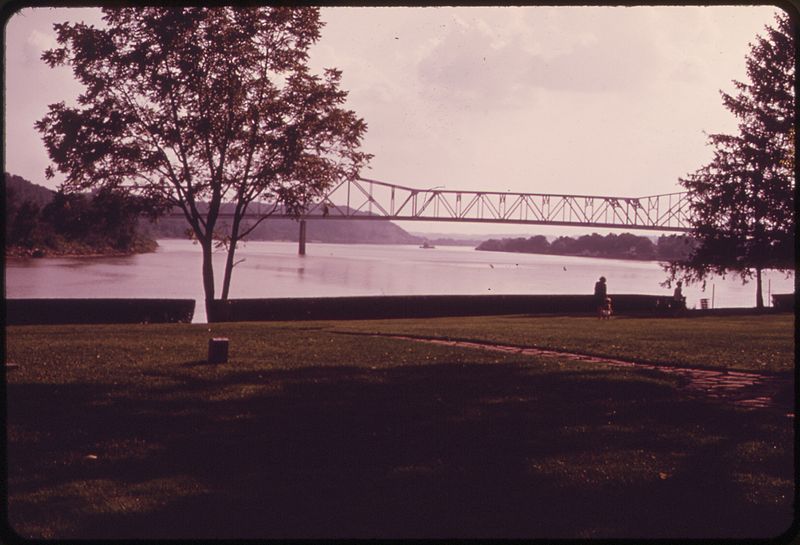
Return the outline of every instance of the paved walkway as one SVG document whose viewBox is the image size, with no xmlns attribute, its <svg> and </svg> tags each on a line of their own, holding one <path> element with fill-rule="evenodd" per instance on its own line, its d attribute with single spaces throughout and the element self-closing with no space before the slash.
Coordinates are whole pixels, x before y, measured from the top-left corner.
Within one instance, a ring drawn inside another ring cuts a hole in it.
<svg viewBox="0 0 800 545">
<path fill-rule="evenodd" d="M 652 364 L 620 360 L 606 357 L 589 356 L 569 352 L 549 350 L 532 347 L 519 347 L 486 342 L 449 340 L 399 335 L 376 335 L 380 336 L 450 346 L 480 349 L 531 355 L 567 358 L 579 361 L 600 363 L 618 367 L 653 370 L 683 377 L 687 382 L 683 387 L 691 394 L 729 402 L 741 407 L 752 408 L 779 408 L 775 402 L 775 395 L 792 385 L 792 377 L 750 372 L 715 370 Z M 791 412 L 786 416 L 794 417 Z"/>
</svg>

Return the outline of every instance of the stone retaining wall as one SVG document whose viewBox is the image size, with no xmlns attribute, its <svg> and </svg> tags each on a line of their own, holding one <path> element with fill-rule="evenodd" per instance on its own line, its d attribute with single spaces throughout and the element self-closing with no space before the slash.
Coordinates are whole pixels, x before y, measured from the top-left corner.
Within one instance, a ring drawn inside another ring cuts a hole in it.
<svg viewBox="0 0 800 545">
<path fill-rule="evenodd" d="M 595 310 L 594 298 L 590 295 L 415 295 L 411 296 L 371 296 L 312 298 L 236 299 L 214 302 L 209 320 L 214 322 L 237 321 L 261 321 L 396 318 L 514 314 L 593 314 Z M 611 295 L 615 313 L 661 313 L 670 311 L 671 297 L 630 294 Z"/>
<path fill-rule="evenodd" d="M 141 323 L 191 322 L 195 307 L 195 301 L 191 299 L 9 299 L 5 301 L 6 311 L 6 324 L 11 325 L 30 325 L 34 324 L 51 325 L 58 324 Z"/>
</svg>

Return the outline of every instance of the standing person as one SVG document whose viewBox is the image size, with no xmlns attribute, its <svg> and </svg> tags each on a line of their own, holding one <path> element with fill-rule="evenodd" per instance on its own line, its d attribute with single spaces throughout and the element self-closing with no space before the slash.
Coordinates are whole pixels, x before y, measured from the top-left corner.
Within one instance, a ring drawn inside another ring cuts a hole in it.
<svg viewBox="0 0 800 545">
<path fill-rule="evenodd" d="M 673 297 L 674 301 L 674 307 L 677 309 L 685 309 L 685 298 L 682 294 L 682 282 L 678 281 L 675 289 Z"/>
<path fill-rule="evenodd" d="M 597 309 L 598 317 L 602 317 L 603 313 L 602 312 L 606 305 L 607 292 L 606 277 L 601 276 L 598 282 L 596 282 L 594 289 L 594 297 L 596 309 Z"/>
</svg>

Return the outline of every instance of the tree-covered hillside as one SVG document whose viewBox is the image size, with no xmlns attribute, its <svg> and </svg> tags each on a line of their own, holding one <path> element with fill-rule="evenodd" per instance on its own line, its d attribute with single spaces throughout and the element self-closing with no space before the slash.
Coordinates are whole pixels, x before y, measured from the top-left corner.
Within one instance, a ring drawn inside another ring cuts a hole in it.
<svg viewBox="0 0 800 545">
<path fill-rule="evenodd" d="M 406 244 L 422 243 L 423 238 L 412 235 L 393 223 L 385 220 L 321 219 L 311 219 L 307 221 L 306 239 L 310 242 L 345 243 Z M 297 241 L 299 237 L 299 224 L 297 220 L 282 218 L 270 218 L 263 221 L 248 235 L 247 240 L 287 241 Z M 186 238 L 187 227 L 185 219 L 178 217 L 162 217 L 147 228 L 154 238 Z M 226 233 L 226 220 L 221 220 L 217 232 Z"/>
<path fill-rule="evenodd" d="M 50 190 L 32 183 L 18 176 L 4 173 L 6 255 L 40 257 L 50 255 L 118 255 L 153 251 L 158 246 L 154 240 L 142 234 L 138 227 L 141 213 L 147 209 L 141 201 L 111 191 L 101 190 L 91 195 L 77 193 L 67 194 Z"/>
<path fill-rule="evenodd" d="M 62 194 L 32 183 L 18 176 L 5 173 L 6 215 L 6 254 L 20 256 L 103 254 L 126 254 L 155 250 L 157 238 L 187 238 L 187 225 L 184 218 L 166 215 L 154 221 L 142 214 L 148 210 L 141 202 L 102 190 L 92 194 Z M 307 241 L 312 242 L 401 244 L 416 244 L 422 242 L 422 238 L 410 234 L 392 222 L 379 220 L 329 220 L 316 219 L 307 221 Z M 261 222 L 247 239 L 297 241 L 299 236 L 299 226 L 296 220 L 274 218 Z M 217 232 L 225 234 L 226 224 L 222 220 Z"/>
<path fill-rule="evenodd" d="M 548 254 L 608 258 L 666 261 L 685 258 L 690 253 L 694 242 L 688 237 L 681 235 L 660 236 L 655 244 L 649 237 L 633 235 L 629 233 L 601 235 L 594 233 L 575 238 L 561 236 L 550 243 L 543 235 L 533 236 L 527 239 L 521 237 L 517 238 L 491 239 L 480 244 L 476 250 Z"/>
</svg>

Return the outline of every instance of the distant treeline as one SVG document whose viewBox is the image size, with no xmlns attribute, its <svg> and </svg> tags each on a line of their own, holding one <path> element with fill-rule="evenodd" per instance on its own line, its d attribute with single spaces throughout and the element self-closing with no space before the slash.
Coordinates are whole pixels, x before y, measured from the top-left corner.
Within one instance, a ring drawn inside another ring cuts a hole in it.
<svg viewBox="0 0 800 545">
<path fill-rule="evenodd" d="M 550 242 L 542 235 L 533 236 L 526 239 L 522 237 L 516 238 L 490 239 L 477 246 L 476 250 L 547 254 L 607 258 L 667 261 L 685 259 L 692 249 L 693 239 L 684 235 L 676 235 L 660 236 L 655 244 L 649 237 L 633 235 L 629 233 L 601 235 L 594 233 L 576 238 L 560 237 Z"/>
<path fill-rule="evenodd" d="M 152 251 L 157 247 L 156 238 L 187 238 L 188 224 L 182 217 L 163 216 L 154 221 L 147 213 L 156 209 L 139 199 L 101 190 L 92 194 L 62 194 L 32 183 L 16 175 L 5 173 L 6 213 L 6 255 L 52 255 L 125 254 Z M 410 234 L 392 222 L 348 219 L 334 220 L 314 219 L 307 222 L 307 241 L 312 242 L 401 244 L 419 244 L 424 239 Z M 273 218 L 263 222 L 248 236 L 248 240 L 298 240 L 299 226 L 295 219 Z M 227 218 L 220 221 L 218 232 L 225 234 L 227 227 Z M 224 205 L 222 211 L 226 212 L 229 205 Z"/>
<path fill-rule="evenodd" d="M 120 194 L 102 190 L 92 194 L 63 194 L 31 183 L 21 177 L 5 173 L 5 208 L 6 254 L 24 256 L 107 254 L 126 254 L 152 251 L 158 246 L 154 240 L 139 232 L 140 215 L 149 208 L 141 201 Z"/>
<path fill-rule="evenodd" d="M 480 240 L 445 237 L 441 237 L 433 238 L 423 237 L 423 241 L 434 246 L 468 246 L 475 247 L 479 242 Z"/>
</svg>

